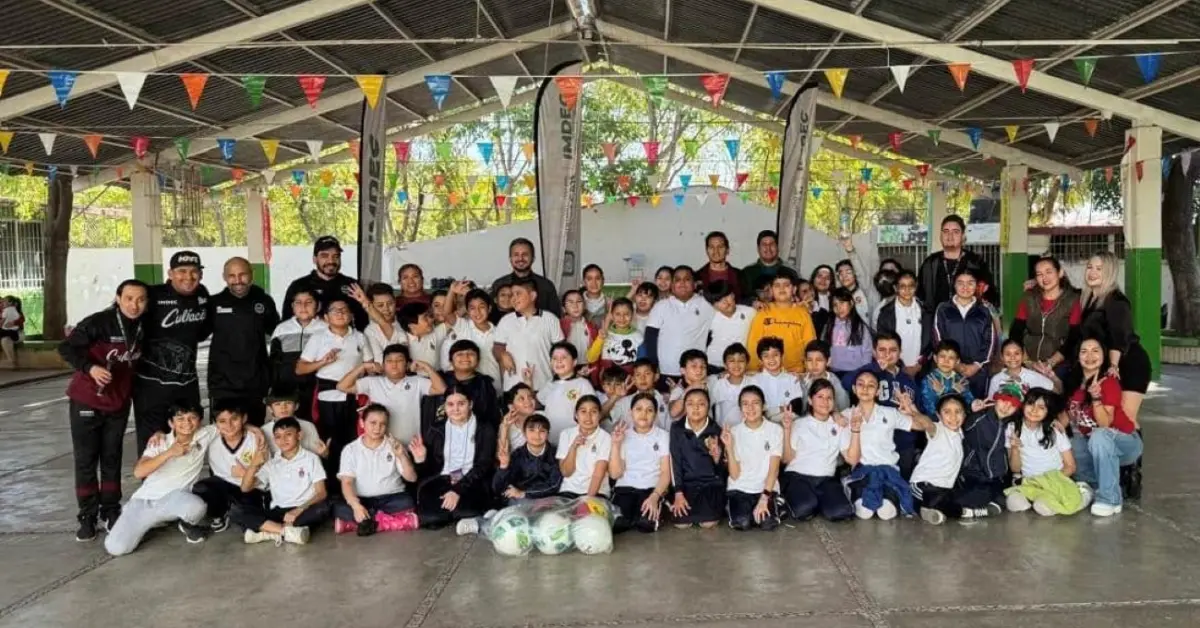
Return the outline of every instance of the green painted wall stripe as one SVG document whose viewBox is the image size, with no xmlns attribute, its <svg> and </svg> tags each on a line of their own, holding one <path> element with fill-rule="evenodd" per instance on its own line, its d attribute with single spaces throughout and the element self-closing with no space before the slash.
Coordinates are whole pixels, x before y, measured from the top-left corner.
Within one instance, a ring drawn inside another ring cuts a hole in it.
<svg viewBox="0 0 1200 628">
<path fill-rule="evenodd" d="M 1002 300 L 1002 311 L 1005 322 L 1014 320 L 1018 305 L 1024 293 L 1024 283 L 1028 277 L 1028 254 L 1024 252 L 1007 253 L 1002 254 L 1001 265 L 1001 277 L 1000 284 Z"/>
<path fill-rule="evenodd" d="M 135 264 L 134 273 L 135 278 L 149 285 L 156 285 L 164 282 L 163 266 L 160 262 L 156 264 Z"/>
<path fill-rule="evenodd" d="M 1161 352 L 1162 334 L 1161 315 L 1162 293 L 1162 251 L 1157 248 L 1145 248 L 1139 249 L 1127 248 L 1125 252 L 1125 291 L 1132 304 L 1135 330 L 1150 358 L 1153 370 L 1153 379 L 1158 380 L 1161 375 Z"/>
<path fill-rule="evenodd" d="M 251 263 L 254 279 L 254 283 L 260 287 L 270 294 L 271 288 L 270 265 L 263 263 Z"/>
</svg>

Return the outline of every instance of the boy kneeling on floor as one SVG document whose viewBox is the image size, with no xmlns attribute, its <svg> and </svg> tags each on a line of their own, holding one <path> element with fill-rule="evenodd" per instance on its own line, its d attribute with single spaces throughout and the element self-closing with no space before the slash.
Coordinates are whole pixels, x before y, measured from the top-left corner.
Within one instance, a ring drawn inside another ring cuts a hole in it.
<svg viewBox="0 0 1200 628">
<path fill-rule="evenodd" d="M 357 532 L 358 536 L 368 536 L 378 531 L 416 530 L 418 525 L 414 499 L 405 491 L 405 482 L 416 483 L 417 473 L 404 445 L 388 433 L 390 417 L 387 409 L 381 404 L 372 403 L 362 411 L 364 431 L 360 437 L 346 446 L 342 454 L 338 476 L 343 494 L 333 505 L 335 533 Z"/>
<path fill-rule="evenodd" d="M 250 466 L 242 476 L 241 487 L 244 492 L 253 492 L 260 472 L 268 487 L 271 495 L 270 508 L 265 513 L 253 512 L 235 506 L 231 518 L 246 529 L 244 539 L 246 543 L 257 543 L 270 540 L 279 545 L 284 542 L 306 544 L 310 536 L 309 528 L 318 524 L 327 518 L 329 509 L 325 484 L 326 475 L 320 458 L 315 454 L 300 447 L 301 428 L 294 418 L 276 420 L 273 428 L 274 438 L 280 452 L 267 460 L 264 452 L 258 449 Z"/>
</svg>

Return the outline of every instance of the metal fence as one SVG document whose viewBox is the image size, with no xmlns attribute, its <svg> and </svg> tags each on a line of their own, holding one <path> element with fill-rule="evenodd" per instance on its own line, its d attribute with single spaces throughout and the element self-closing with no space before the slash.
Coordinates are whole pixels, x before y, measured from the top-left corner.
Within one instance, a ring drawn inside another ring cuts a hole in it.
<svg viewBox="0 0 1200 628">
<path fill-rule="evenodd" d="M 12 219 L 0 219 L 0 291 L 6 292 L 29 290 L 39 290 L 42 286 L 43 275 L 42 246 L 43 224 L 39 221 L 23 221 Z"/>
</svg>

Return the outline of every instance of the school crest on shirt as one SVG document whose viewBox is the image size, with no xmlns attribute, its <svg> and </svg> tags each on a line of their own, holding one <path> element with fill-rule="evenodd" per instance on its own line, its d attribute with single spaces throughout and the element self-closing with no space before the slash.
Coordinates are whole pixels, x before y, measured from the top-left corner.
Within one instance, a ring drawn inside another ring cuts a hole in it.
<svg viewBox="0 0 1200 628">
<path fill-rule="evenodd" d="M 660 450 L 660 446 L 658 443 L 654 443 L 652 447 L 653 451 L 655 451 L 656 452 Z"/>
<path fill-rule="evenodd" d="M 406 382 L 403 389 L 407 391 L 411 389 L 411 384 L 412 383 Z"/>
<path fill-rule="evenodd" d="M 302 468 L 298 470 L 298 475 L 300 478 L 304 478 L 306 474 L 305 470 Z"/>
<path fill-rule="evenodd" d="M 572 402 L 576 401 L 579 395 L 579 391 L 574 389 L 570 389 L 572 390 L 567 391 L 567 399 Z"/>
<path fill-rule="evenodd" d="M 392 453 L 388 453 L 386 457 L 386 462 L 390 463 L 394 462 L 394 456 Z"/>
<path fill-rule="evenodd" d="M 694 310 L 694 314 L 697 316 L 701 315 L 700 314 L 700 311 L 698 307 Z"/>
<path fill-rule="evenodd" d="M 265 308 L 262 302 L 258 302 L 254 304 L 254 310 L 256 314 L 261 315 L 265 312 Z"/>
<path fill-rule="evenodd" d="M 253 458 L 253 452 L 249 451 L 244 451 L 238 458 L 239 462 L 243 465 L 249 465 Z"/>
<path fill-rule="evenodd" d="M 769 452 L 770 448 L 770 444 L 768 442 L 764 442 L 764 450 Z"/>
</svg>

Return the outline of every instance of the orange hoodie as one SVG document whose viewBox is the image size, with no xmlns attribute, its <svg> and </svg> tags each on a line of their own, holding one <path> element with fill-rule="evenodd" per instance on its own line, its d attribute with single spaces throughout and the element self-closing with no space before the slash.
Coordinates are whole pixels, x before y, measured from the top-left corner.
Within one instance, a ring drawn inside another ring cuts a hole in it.
<svg viewBox="0 0 1200 628">
<path fill-rule="evenodd" d="M 784 342 L 783 370 L 803 372 L 805 367 L 805 347 L 817 337 L 810 314 L 805 306 L 798 304 L 783 306 L 776 304 L 770 304 L 756 315 L 750 327 L 747 343 L 747 348 L 751 355 L 748 368 L 753 371 L 762 369 L 757 353 L 757 346 L 760 340 L 767 337 L 777 337 Z"/>
</svg>

